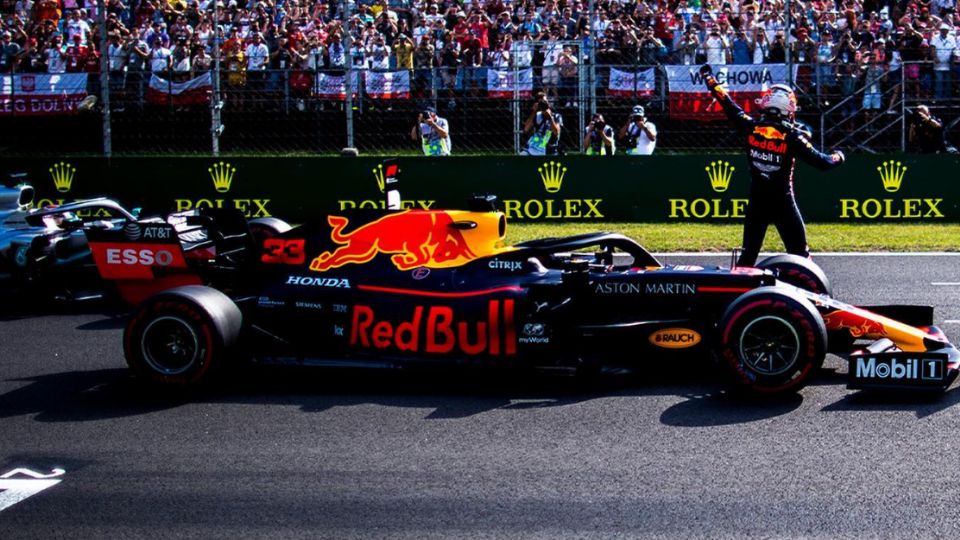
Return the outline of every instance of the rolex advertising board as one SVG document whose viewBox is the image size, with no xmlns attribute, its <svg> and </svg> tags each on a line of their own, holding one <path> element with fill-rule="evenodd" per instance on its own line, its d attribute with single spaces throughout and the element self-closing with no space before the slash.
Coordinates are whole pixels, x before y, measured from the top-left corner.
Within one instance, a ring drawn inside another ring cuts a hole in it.
<svg viewBox="0 0 960 540">
<path fill-rule="evenodd" d="M 399 158 L 401 203 L 404 208 L 461 208 L 473 194 L 494 194 L 510 221 L 587 222 L 619 221 L 737 223 L 746 215 L 751 178 L 745 157 L 738 155 L 668 155 L 660 156 L 592 156 Z M 210 207 L 238 209 L 249 217 L 277 216 L 298 223 L 315 216 L 361 208 L 384 208 L 384 173 L 382 158 L 190 158 L 93 158 L 0 160 L 0 173 L 26 172 L 37 191 L 37 204 L 47 205 L 100 196 L 111 197 L 130 207 L 142 207 L 148 212 Z M 811 222 L 960 222 L 960 187 L 950 179 L 960 163 L 954 156 L 890 156 L 854 155 L 841 168 L 824 172 L 799 164 L 795 176 L 795 191 L 805 218 Z"/>
</svg>

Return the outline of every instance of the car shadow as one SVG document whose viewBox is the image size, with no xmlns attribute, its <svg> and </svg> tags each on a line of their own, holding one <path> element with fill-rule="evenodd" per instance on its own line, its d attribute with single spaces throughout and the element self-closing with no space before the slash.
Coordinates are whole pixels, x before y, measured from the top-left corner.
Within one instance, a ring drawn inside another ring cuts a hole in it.
<svg viewBox="0 0 960 540">
<path fill-rule="evenodd" d="M 918 393 L 887 391 L 859 391 L 846 395 L 836 402 L 822 408 L 822 412 L 853 412 L 872 411 L 913 412 L 919 420 L 943 411 L 960 403 L 960 386 L 956 386 L 943 393 L 938 392 Z"/>
<path fill-rule="evenodd" d="M 624 373 L 609 373 L 587 378 L 514 370 L 477 370 L 447 369 L 426 374 L 421 370 L 388 371 L 252 367 L 225 374 L 214 383 L 195 390 L 176 392 L 148 387 L 124 369 L 56 373 L 10 381 L 28 383 L 0 396 L 0 418 L 34 414 L 38 422 L 85 422 L 147 414 L 197 403 L 298 406 L 303 413 L 317 413 L 341 407 L 364 405 L 426 409 L 425 420 L 461 419 L 497 410 L 517 411 L 569 406 L 597 399 L 679 396 L 686 400 L 670 407 L 660 416 L 664 424 L 685 427 L 705 427 L 757 421 L 785 414 L 802 404 L 802 396 L 773 401 L 752 401 L 728 395 L 709 372 L 692 377 L 688 369 L 646 372 L 642 380 Z"/>
</svg>

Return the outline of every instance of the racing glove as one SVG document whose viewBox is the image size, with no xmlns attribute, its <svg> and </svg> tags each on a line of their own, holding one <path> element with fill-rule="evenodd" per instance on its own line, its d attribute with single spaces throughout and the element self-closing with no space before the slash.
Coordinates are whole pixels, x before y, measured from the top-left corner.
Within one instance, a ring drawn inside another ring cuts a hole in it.
<svg viewBox="0 0 960 540">
<path fill-rule="evenodd" d="M 703 64 L 699 69 L 699 73 L 703 78 L 706 85 L 708 89 L 713 90 L 719 85 L 713 75 L 712 67 L 708 64 Z"/>
</svg>

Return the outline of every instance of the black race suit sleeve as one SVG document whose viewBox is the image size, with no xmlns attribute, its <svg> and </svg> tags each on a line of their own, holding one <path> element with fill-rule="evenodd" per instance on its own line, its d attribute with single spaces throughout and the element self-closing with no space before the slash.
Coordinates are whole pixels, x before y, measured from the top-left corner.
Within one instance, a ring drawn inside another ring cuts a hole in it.
<svg viewBox="0 0 960 540">
<path fill-rule="evenodd" d="M 795 155 L 804 161 L 820 170 L 828 170 L 837 167 L 843 162 L 838 159 L 836 161 L 831 154 L 827 154 L 816 149 L 810 141 L 807 136 L 796 131 L 792 131 L 789 136 L 790 140 L 789 146 Z"/>
</svg>

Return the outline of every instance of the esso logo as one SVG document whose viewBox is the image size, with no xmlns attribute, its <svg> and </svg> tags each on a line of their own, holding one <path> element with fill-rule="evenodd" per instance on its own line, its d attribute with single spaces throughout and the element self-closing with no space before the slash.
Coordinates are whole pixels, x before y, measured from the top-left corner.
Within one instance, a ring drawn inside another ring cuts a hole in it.
<svg viewBox="0 0 960 540">
<path fill-rule="evenodd" d="M 126 248 L 108 248 L 106 251 L 106 264 L 115 265 L 170 266 L 173 262 L 174 256 L 171 251 L 163 249 L 158 250 Z"/>
</svg>

